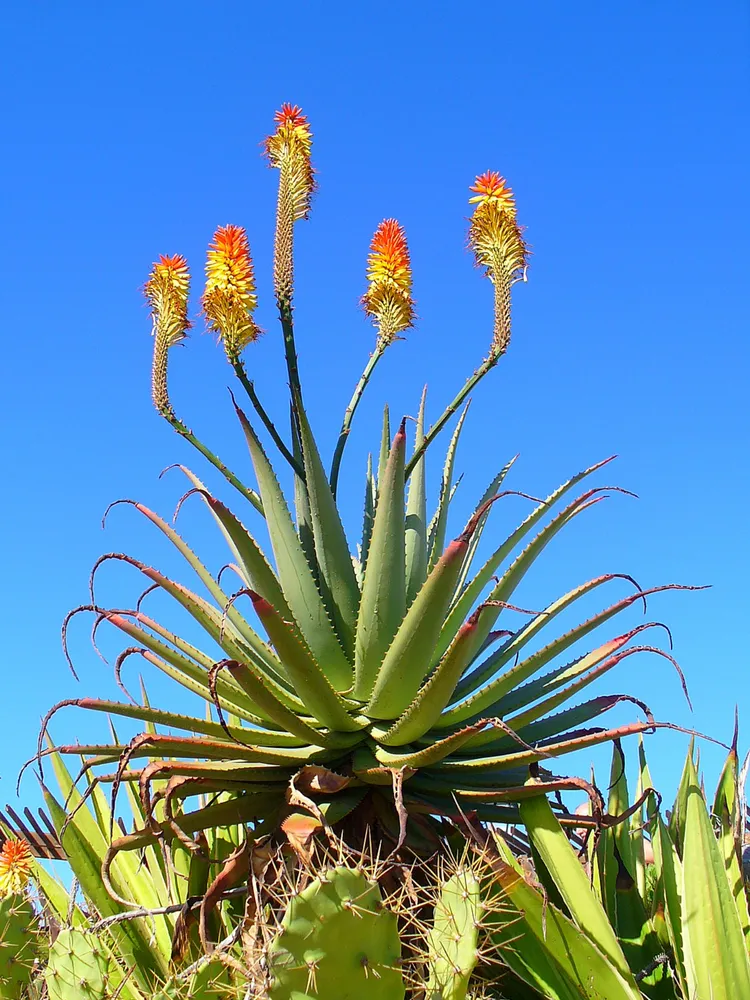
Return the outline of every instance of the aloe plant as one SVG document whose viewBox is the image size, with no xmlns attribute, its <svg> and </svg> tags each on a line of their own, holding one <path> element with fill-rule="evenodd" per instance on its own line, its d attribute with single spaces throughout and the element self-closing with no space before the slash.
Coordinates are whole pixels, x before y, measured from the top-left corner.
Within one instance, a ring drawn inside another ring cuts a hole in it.
<svg viewBox="0 0 750 1000">
<path fill-rule="evenodd" d="M 491 844 L 491 860 L 508 905 L 496 913 L 499 939 L 516 934 L 516 946 L 505 958 L 515 973 L 547 997 L 648 997 L 666 1000 L 721 1000 L 750 995 L 750 956 L 748 952 L 748 899 L 740 872 L 740 794 L 736 747 L 731 750 L 721 776 L 713 806 L 708 806 L 690 750 L 669 825 L 662 816 L 659 799 L 652 787 L 642 745 L 640 751 L 639 795 L 633 803 L 628 796 L 622 750 L 615 746 L 608 811 L 588 821 L 596 843 L 589 847 L 587 872 L 543 793 L 525 799 L 520 808 L 534 855 L 537 884 L 532 885 L 501 840 Z M 644 842 L 653 844 L 653 886 L 644 878 L 638 886 L 638 858 L 644 856 Z M 528 785 L 530 792 L 539 787 L 533 778 Z"/>
<path fill-rule="evenodd" d="M 330 473 L 324 466 L 303 401 L 293 315 L 295 227 L 309 214 L 314 182 L 311 129 L 299 107 L 283 106 L 265 150 L 279 177 L 273 280 L 290 390 L 291 426 L 287 440 L 263 407 L 243 357 L 259 334 L 254 315 L 258 295 L 246 231 L 236 225 L 219 228 L 209 249 L 202 306 L 208 327 L 218 334 L 248 404 L 233 404 L 248 449 L 255 484 L 249 486 L 191 431 L 174 410 L 168 387 L 168 354 L 188 333 L 190 274 L 182 256 L 161 256 L 146 283 L 154 334 L 153 399 L 158 412 L 216 468 L 239 495 L 243 510 L 235 512 L 185 466 L 190 496 L 203 503 L 223 537 L 240 587 L 230 593 L 169 522 L 140 502 L 126 501 L 179 551 L 200 586 L 194 590 L 130 554 L 110 553 L 99 560 L 92 575 L 92 603 L 80 608 L 122 632 L 129 644 L 115 664 L 119 684 L 128 657 L 136 655 L 199 698 L 207 712 L 186 715 L 145 701 L 78 698 L 62 703 L 145 725 L 133 740 L 57 746 L 59 755 L 84 755 L 83 773 L 118 789 L 137 786 L 137 829 L 115 839 L 104 859 L 104 885 L 118 898 L 112 863 L 122 855 L 174 839 L 202 857 L 202 832 L 228 823 L 275 836 L 294 812 L 304 812 L 326 833 L 334 826 L 353 846 L 433 852 L 444 844 L 445 820 L 458 820 L 465 811 L 491 822 L 517 817 L 528 765 L 656 726 L 652 717 L 612 729 L 594 723 L 623 697 L 602 695 L 578 701 L 579 694 L 632 653 L 654 648 L 632 643 L 647 625 L 625 631 L 567 659 L 570 648 L 653 591 L 640 591 L 629 577 L 608 573 L 586 581 L 517 625 L 514 591 L 558 532 L 605 497 L 608 487 L 587 485 L 608 462 L 586 467 L 541 501 L 520 493 L 533 508 L 507 538 L 491 540 L 485 561 L 477 564 L 478 548 L 495 534 L 495 505 L 505 497 L 509 462 L 493 479 L 452 541 L 449 521 L 455 486 L 454 466 L 465 413 L 459 417 L 446 453 L 436 506 L 428 516 L 426 453 L 471 392 L 504 355 L 511 339 L 511 289 L 526 274 L 527 252 L 511 189 L 499 173 L 486 172 L 472 186 L 469 241 L 477 263 L 494 287 L 494 328 L 488 355 L 430 427 L 424 394 L 411 446 L 405 418 L 392 436 L 386 409 L 379 458 L 367 468 L 363 535 L 355 549 L 348 540 L 336 500 L 336 487 L 354 414 L 376 364 L 413 322 L 412 268 L 404 229 L 393 219 L 379 224 L 371 245 L 363 306 L 377 329 L 376 346 L 346 410 Z M 110 609 L 95 596 L 96 569 L 109 559 L 127 564 L 189 614 L 204 639 L 187 640 L 148 613 L 142 599 L 129 609 Z M 550 634 L 555 617 L 623 579 L 634 589 L 563 634 Z M 293 476 L 294 492 L 291 508 L 260 436 L 261 428 Z M 268 533 L 270 552 L 257 540 Z"/>
<path fill-rule="evenodd" d="M 26 875 L 35 880 L 50 918 L 69 935 L 51 956 L 47 974 L 49 995 L 63 995 L 77 979 L 71 950 L 93 969 L 89 990 L 103 989 L 105 996 L 115 995 L 125 1000 L 143 1000 L 159 987 L 173 992 L 174 996 L 211 997 L 218 980 L 223 994 L 229 991 L 232 976 L 220 965 L 207 964 L 189 972 L 194 963 L 203 961 L 204 951 L 199 928 L 201 914 L 212 939 L 223 939 L 236 925 L 239 914 L 220 898 L 201 905 L 209 888 L 239 844 L 239 830 L 228 825 L 208 830 L 202 841 L 203 852 L 192 852 L 175 840 L 167 851 L 158 845 L 147 845 L 136 855 L 120 853 L 108 867 L 107 885 L 102 880 L 102 870 L 107 858 L 114 818 L 101 786 L 91 780 L 82 794 L 75 788 L 74 777 L 59 754 L 50 755 L 57 786 L 56 792 L 43 785 L 46 804 L 79 893 L 72 895 L 62 881 L 42 864 L 30 862 Z M 129 803 L 136 827 L 146 822 L 142 806 L 131 785 L 127 785 Z"/>
</svg>

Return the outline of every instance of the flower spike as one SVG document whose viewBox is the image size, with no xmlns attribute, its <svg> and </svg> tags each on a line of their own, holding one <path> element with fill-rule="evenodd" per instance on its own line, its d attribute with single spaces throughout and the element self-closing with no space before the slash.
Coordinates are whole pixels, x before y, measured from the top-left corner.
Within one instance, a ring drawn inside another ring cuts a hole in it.
<svg viewBox="0 0 750 1000">
<path fill-rule="evenodd" d="M 259 336 L 260 331 L 252 316 L 257 304 L 257 298 L 254 271 L 246 233 L 242 226 L 228 225 L 217 229 L 208 251 L 206 269 L 206 286 L 202 301 L 203 312 L 208 321 L 210 329 L 219 334 L 230 362 L 237 359 L 241 351 Z"/>
<path fill-rule="evenodd" d="M 365 313 L 373 319 L 378 330 L 376 347 L 369 358 L 345 412 L 331 467 L 330 483 L 335 497 L 342 458 L 355 413 L 374 370 L 385 350 L 401 333 L 412 325 L 414 320 L 414 302 L 412 296 L 412 271 L 409 251 L 404 228 L 394 219 L 386 219 L 379 224 L 372 239 L 367 264 L 368 287 L 361 301 Z"/>
<path fill-rule="evenodd" d="M 264 141 L 265 152 L 272 166 L 281 170 L 289 169 L 290 189 L 293 205 L 294 221 L 308 217 L 311 205 L 311 198 L 315 188 L 314 171 L 311 161 L 312 133 L 307 119 L 298 106 L 285 103 L 275 114 L 276 131 Z"/>
<path fill-rule="evenodd" d="M 33 856 L 28 844 L 23 840 L 7 839 L 0 849 L 0 899 L 22 892 L 31 876 L 33 871 Z"/>
<path fill-rule="evenodd" d="M 144 288 L 145 295 L 150 304 L 153 324 L 152 332 L 155 339 L 152 374 L 152 397 L 158 411 L 165 415 L 172 412 L 167 389 L 167 357 L 169 348 L 182 341 L 191 325 L 187 314 L 190 276 L 186 259 L 182 255 L 166 256 L 162 255 L 154 265 Z"/>
<path fill-rule="evenodd" d="M 274 246 L 274 291 L 283 329 L 285 353 L 293 404 L 301 394 L 293 327 L 294 253 L 294 222 L 308 217 L 315 185 L 314 172 L 311 161 L 312 133 L 307 119 L 298 106 L 285 103 L 275 115 L 276 130 L 265 141 L 264 148 L 271 165 L 280 171 Z"/>
<path fill-rule="evenodd" d="M 475 195 L 468 201 L 475 206 L 469 229 L 469 244 L 474 253 L 477 265 L 483 267 L 495 286 L 495 315 L 493 339 L 490 357 L 496 359 L 507 350 L 511 332 L 511 286 L 524 277 L 529 252 L 516 218 L 515 198 L 505 179 L 493 170 L 478 176 L 470 189 Z"/>
<path fill-rule="evenodd" d="M 398 334 L 412 325 L 414 318 L 414 302 L 411 294 L 412 284 L 412 274 L 410 257 L 404 229 L 395 219 L 385 219 L 377 228 L 372 240 L 368 260 L 367 276 L 369 284 L 362 301 L 366 313 L 375 319 L 378 329 L 378 345 L 388 346 Z"/>
<path fill-rule="evenodd" d="M 262 502 L 255 491 L 245 486 L 192 432 L 176 415 L 169 397 L 167 373 L 169 349 L 184 340 L 191 325 L 188 316 L 188 304 L 190 277 L 187 261 L 182 255 L 166 256 L 162 255 L 153 266 L 143 290 L 150 305 L 153 325 L 154 347 L 152 371 L 152 399 L 157 410 L 178 433 L 191 442 L 259 512 L 263 512 Z"/>
</svg>

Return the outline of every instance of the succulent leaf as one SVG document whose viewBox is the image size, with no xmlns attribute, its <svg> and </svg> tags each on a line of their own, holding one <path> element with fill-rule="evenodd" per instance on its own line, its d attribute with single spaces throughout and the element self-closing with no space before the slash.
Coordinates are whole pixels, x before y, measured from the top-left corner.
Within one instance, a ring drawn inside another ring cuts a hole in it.
<svg viewBox="0 0 750 1000">
<path fill-rule="evenodd" d="M 379 487 L 363 580 L 356 635 L 354 697 L 365 700 L 370 696 L 379 667 L 404 617 L 406 604 L 404 566 L 405 561 L 404 482 L 405 447 L 405 420 L 401 425 L 394 439 Z"/>
<path fill-rule="evenodd" d="M 426 466 L 424 453 L 415 465 L 410 478 L 406 510 L 405 531 L 406 603 L 408 607 L 425 581 L 427 574 L 427 520 L 426 497 Z M 425 386 L 421 397 L 417 420 L 414 447 L 416 452 L 424 442 L 425 430 L 425 414 L 427 387 Z"/>
</svg>

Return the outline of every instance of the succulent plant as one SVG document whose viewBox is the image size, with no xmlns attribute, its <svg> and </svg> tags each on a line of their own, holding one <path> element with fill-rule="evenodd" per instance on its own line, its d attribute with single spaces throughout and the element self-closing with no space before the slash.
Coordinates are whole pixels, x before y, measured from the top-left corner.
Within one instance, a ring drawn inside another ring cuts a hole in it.
<svg viewBox="0 0 750 1000">
<path fill-rule="evenodd" d="M 515 491 L 504 489 L 511 462 L 496 475 L 452 541 L 447 524 L 455 487 L 454 464 L 466 410 L 459 416 L 447 452 L 434 514 L 427 516 L 425 453 L 480 380 L 496 365 L 509 346 L 511 289 L 526 273 L 527 253 L 511 188 L 495 171 L 480 175 L 472 187 L 469 242 L 477 262 L 494 286 L 494 329 L 488 355 L 429 429 L 424 394 L 410 449 L 405 418 L 392 434 L 386 409 L 379 459 L 367 469 L 363 533 L 355 550 L 348 541 L 335 495 L 355 410 L 384 351 L 413 324 L 412 269 L 404 229 L 393 219 L 379 224 L 369 252 L 364 309 L 377 328 L 376 346 L 345 413 L 330 472 L 324 466 L 303 402 L 293 319 L 295 226 L 309 214 L 314 184 L 309 123 L 298 107 L 283 106 L 265 149 L 280 174 L 273 276 L 290 388 L 291 428 L 287 442 L 269 417 L 244 366 L 243 353 L 257 338 L 255 277 L 246 232 L 236 225 L 219 228 L 209 250 L 202 307 L 209 328 L 217 333 L 257 420 L 233 404 L 249 450 L 256 485 L 248 487 L 176 415 L 168 390 L 168 351 L 188 334 L 190 274 L 184 257 L 161 256 L 146 283 L 154 334 L 153 399 L 158 410 L 236 489 L 246 510 L 237 515 L 184 466 L 192 496 L 204 503 L 228 546 L 239 589 L 229 592 L 167 521 L 141 503 L 126 500 L 174 545 L 201 584 L 200 594 L 130 555 L 109 552 L 94 567 L 91 604 L 79 608 L 116 627 L 133 643 L 116 660 L 118 684 L 127 658 L 137 655 L 203 701 L 210 713 L 189 716 L 146 702 L 81 698 L 63 702 L 146 726 L 133 740 L 57 747 L 61 754 L 83 755 L 96 781 L 137 785 L 143 823 L 115 841 L 105 860 L 105 883 L 116 896 L 109 870 L 118 853 L 173 839 L 200 853 L 200 832 L 225 824 L 252 825 L 254 839 L 278 832 L 294 810 L 306 812 L 322 831 L 335 826 L 351 844 L 431 853 L 442 845 L 446 821 L 459 821 L 466 812 L 492 823 L 517 817 L 529 765 L 657 725 L 646 709 L 645 720 L 611 729 L 593 723 L 625 696 L 575 697 L 627 656 L 654 647 L 629 644 L 649 625 L 632 628 L 566 660 L 565 653 L 599 627 L 646 596 L 628 577 L 610 573 L 582 583 L 538 612 L 525 612 L 509 602 L 540 554 L 563 528 L 602 499 L 607 487 L 577 487 L 607 464 L 602 461 L 578 473 L 542 501 L 518 493 L 533 509 L 508 537 L 494 543 L 477 569 L 479 546 L 494 529 L 494 506 Z M 145 612 L 141 599 L 130 609 L 110 609 L 96 599 L 93 584 L 98 567 L 111 559 L 128 564 L 189 614 L 206 641 L 184 638 Z M 560 636 L 546 633 L 557 616 L 619 580 L 634 590 Z M 294 477 L 293 514 L 261 440 L 258 421 Z M 522 613 L 528 620 L 498 629 L 498 618 Z M 265 553 L 257 539 L 267 533 L 272 551 Z"/>
</svg>

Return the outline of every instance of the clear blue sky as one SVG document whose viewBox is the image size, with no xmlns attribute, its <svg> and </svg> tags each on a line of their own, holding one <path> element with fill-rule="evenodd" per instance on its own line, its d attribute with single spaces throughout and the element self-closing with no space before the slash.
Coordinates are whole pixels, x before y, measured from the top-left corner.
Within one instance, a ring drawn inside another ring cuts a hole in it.
<svg viewBox="0 0 750 1000">
<path fill-rule="evenodd" d="M 160 469 L 179 460 L 204 468 L 150 408 L 150 323 L 139 290 L 157 253 L 186 253 L 197 276 L 214 227 L 231 222 L 247 226 L 257 266 L 265 338 L 247 354 L 248 365 L 269 408 L 283 421 L 283 375 L 269 279 L 276 176 L 261 161 L 259 145 L 281 101 L 300 103 L 312 122 L 320 187 L 310 222 L 298 228 L 298 340 L 307 399 L 325 450 L 330 453 L 344 404 L 373 344 L 373 332 L 358 309 L 369 237 L 381 218 L 394 215 L 408 228 L 420 324 L 387 355 L 356 425 L 344 470 L 347 520 L 358 527 L 365 453 L 376 446 L 380 407 L 389 398 L 395 414 L 414 413 L 422 383 L 429 382 L 432 418 L 486 353 L 491 327 L 491 291 L 465 252 L 467 188 L 478 172 L 496 168 L 511 180 L 534 253 L 528 284 L 516 287 L 514 335 L 509 354 L 474 400 L 457 466 L 466 473 L 456 500 L 455 528 L 496 469 L 520 451 L 509 487 L 543 495 L 584 466 L 615 452 L 621 456 L 606 477 L 640 494 L 603 503 L 552 545 L 517 598 L 535 608 L 599 571 L 629 572 L 645 587 L 664 582 L 711 583 L 709 592 L 655 598 L 649 613 L 670 624 L 696 707 L 690 715 L 669 666 L 653 657 L 631 658 L 603 686 L 645 697 L 657 715 L 728 739 L 735 702 L 750 738 L 747 643 L 748 533 L 748 167 L 748 8 L 741 0 L 648 3 L 408 4 L 102 3 L 14 4 L 5 11 L 0 70 L 4 98 L 0 256 L 4 364 L 2 406 L 3 697 L 0 701 L 0 802 L 13 801 L 17 767 L 33 752 L 40 715 L 58 698 L 115 693 L 110 670 L 91 651 L 82 619 L 70 636 L 82 683 L 68 674 L 60 651 L 59 627 L 66 610 L 87 600 L 88 569 L 100 552 L 124 549 L 177 573 L 177 563 L 132 510 L 117 509 L 103 534 L 98 520 L 111 499 L 135 496 L 168 515 L 185 486 L 176 472 L 159 482 Z M 173 398 L 188 422 L 238 468 L 249 464 L 225 394 L 230 371 L 211 337 L 196 333 L 172 364 Z M 653 771 L 669 795 L 684 753 L 687 738 L 672 733 L 651 739 Z M 197 505 L 187 510 L 181 527 L 215 570 L 225 555 Z M 130 602 L 141 587 L 134 570 L 108 566 L 100 578 L 102 600 Z M 68 710 L 53 730 L 59 741 L 89 737 L 103 726 Z M 511 499 L 493 515 L 498 536 L 526 512 L 524 501 Z M 120 642 L 112 630 L 101 641 L 110 658 Z M 174 697 L 149 677 L 153 699 Z M 28 778 L 23 800 L 37 801 L 34 780 Z M 706 751 L 713 786 L 719 756 Z"/>
</svg>

